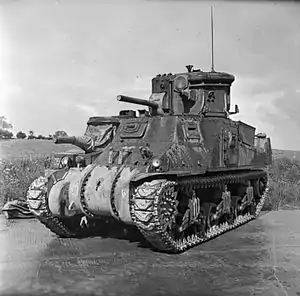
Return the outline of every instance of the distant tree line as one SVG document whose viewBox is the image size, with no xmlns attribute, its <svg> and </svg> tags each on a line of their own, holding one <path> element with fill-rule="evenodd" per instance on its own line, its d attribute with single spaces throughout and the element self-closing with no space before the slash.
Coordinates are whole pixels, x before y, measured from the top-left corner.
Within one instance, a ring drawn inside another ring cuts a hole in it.
<svg viewBox="0 0 300 296">
<path fill-rule="evenodd" d="M 19 139 L 35 139 L 48 140 L 52 140 L 54 136 L 55 137 L 62 136 L 68 136 L 68 134 L 64 131 L 56 131 L 53 135 L 49 134 L 48 136 L 40 135 L 42 134 L 36 135 L 35 135 L 34 131 L 30 130 L 27 135 L 26 133 L 22 131 L 18 131 L 16 134 L 16 138 Z M 13 125 L 7 121 L 6 117 L 4 116 L 0 116 L 0 139 L 10 139 L 14 138 L 14 134 L 9 130 L 13 128 Z"/>
<path fill-rule="evenodd" d="M 13 137 L 13 133 L 10 131 L 8 130 L 11 129 L 13 126 L 7 120 L 5 116 L 0 116 L 0 139 L 9 139 Z"/>
<path fill-rule="evenodd" d="M 28 134 L 27 139 L 38 139 L 51 140 L 55 137 L 62 136 L 68 136 L 68 134 L 64 131 L 57 131 L 52 135 L 50 134 L 47 136 L 40 135 L 36 136 L 34 135 L 34 131 L 30 130 Z M 17 133 L 16 136 L 18 138 L 26 138 L 26 134 L 20 131 L 20 132 Z M 18 136 L 19 134 L 19 137 Z"/>
</svg>

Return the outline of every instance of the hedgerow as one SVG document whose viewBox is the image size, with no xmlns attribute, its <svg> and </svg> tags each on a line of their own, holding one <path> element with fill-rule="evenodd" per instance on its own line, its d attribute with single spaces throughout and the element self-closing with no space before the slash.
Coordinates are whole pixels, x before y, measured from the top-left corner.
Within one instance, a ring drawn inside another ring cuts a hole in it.
<svg viewBox="0 0 300 296">
<path fill-rule="evenodd" d="M 26 193 L 29 187 L 33 180 L 42 175 L 44 175 L 44 170 L 50 166 L 51 156 L 37 156 L 35 157 L 23 157 L 15 158 L 7 160 L 1 160 L 0 163 L 1 178 L 0 179 L 0 203 L 1 207 L 8 201 L 17 199 L 22 200 L 26 200 Z"/>
<path fill-rule="evenodd" d="M 33 157 L 23 157 L 0 161 L 0 170 L 1 174 L 0 183 L 0 203 L 1 207 L 8 201 L 16 199 L 25 200 L 27 189 L 34 179 L 44 174 L 44 170 L 50 166 L 51 156 L 39 156 Z M 296 208 L 300 208 L 300 165 L 298 161 L 285 158 L 279 158 L 274 160 L 273 164 L 268 168 L 269 178 L 269 191 L 264 208 L 264 210 L 272 210 Z"/>
</svg>

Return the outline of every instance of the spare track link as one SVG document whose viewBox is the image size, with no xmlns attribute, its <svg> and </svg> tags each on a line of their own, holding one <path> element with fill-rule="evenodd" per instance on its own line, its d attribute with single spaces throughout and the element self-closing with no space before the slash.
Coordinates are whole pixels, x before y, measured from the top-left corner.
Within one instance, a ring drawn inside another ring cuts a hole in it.
<svg viewBox="0 0 300 296">
<path fill-rule="evenodd" d="M 146 182 L 135 188 L 131 197 L 130 206 L 130 210 L 133 221 L 143 235 L 152 245 L 156 249 L 163 252 L 176 253 L 182 252 L 188 249 L 205 242 L 229 230 L 236 228 L 245 223 L 256 218 L 259 214 L 263 206 L 268 189 L 267 182 L 267 173 L 264 171 L 251 171 L 251 172 L 231 174 L 226 174 L 214 176 L 194 177 L 189 177 L 180 179 L 176 182 L 164 179 Z M 220 187 L 220 185 L 239 183 L 252 179 L 264 178 L 266 181 L 266 188 L 262 197 L 256 206 L 256 210 L 254 215 L 247 214 L 243 216 L 238 216 L 232 224 L 225 223 L 225 224 L 216 226 L 206 232 L 204 236 L 200 236 L 195 234 L 183 239 L 175 241 L 171 235 L 164 231 L 163 226 L 158 215 L 158 205 L 160 198 L 160 194 L 167 190 L 169 200 L 171 195 L 168 192 L 178 184 L 181 190 L 187 187 L 192 188 L 199 188 Z"/>
<path fill-rule="evenodd" d="M 39 221 L 47 227 L 47 228 L 61 237 L 68 238 L 76 237 L 80 235 L 84 235 L 87 230 L 83 228 L 77 227 L 73 229 L 65 224 L 60 218 L 53 216 L 49 209 L 47 195 L 47 186 L 48 182 L 47 178 L 43 177 L 39 177 L 31 184 L 27 193 L 27 199 L 31 205 L 30 209 Z M 92 223 L 90 227 L 95 227 Z"/>
</svg>

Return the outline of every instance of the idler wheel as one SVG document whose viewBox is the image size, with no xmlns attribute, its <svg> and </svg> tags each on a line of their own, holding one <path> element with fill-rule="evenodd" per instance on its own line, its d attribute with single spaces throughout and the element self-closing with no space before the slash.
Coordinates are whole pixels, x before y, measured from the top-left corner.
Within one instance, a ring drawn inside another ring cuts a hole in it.
<svg viewBox="0 0 300 296">
<path fill-rule="evenodd" d="M 266 183 L 264 179 L 265 178 L 259 178 L 259 179 L 253 182 L 252 187 L 253 185 L 253 190 L 254 196 L 256 199 L 260 199 L 263 195 L 265 191 L 266 187 Z"/>
</svg>

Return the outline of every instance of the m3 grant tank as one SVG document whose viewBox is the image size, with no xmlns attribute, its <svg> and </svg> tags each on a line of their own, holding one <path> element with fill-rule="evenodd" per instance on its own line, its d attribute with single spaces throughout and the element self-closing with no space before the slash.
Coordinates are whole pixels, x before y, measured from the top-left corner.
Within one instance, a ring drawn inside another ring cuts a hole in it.
<svg viewBox="0 0 300 296">
<path fill-rule="evenodd" d="M 125 227 L 130 225 L 139 230 L 155 249 L 165 252 L 181 252 L 196 245 L 256 218 L 262 208 L 266 196 L 268 179 L 266 168 L 272 161 L 272 153 L 270 139 L 263 133 L 256 134 L 254 127 L 240 121 L 234 121 L 230 117 L 239 112 L 237 104 L 234 111 L 230 111 L 230 90 L 235 77 L 227 73 L 213 71 L 207 72 L 195 69 L 189 64 L 186 71 L 182 73 L 158 75 L 152 79 L 152 93 L 148 101 L 123 95 L 117 97 L 118 101 L 147 106 L 149 110 L 122 110 L 118 116 L 89 118 L 84 136 L 80 137 L 60 137 L 55 139 L 56 143 L 71 143 L 81 148 L 84 152 L 57 155 L 55 165 L 32 183 L 28 191 L 27 198 L 30 209 L 39 220 L 52 231 L 61 237 L 78 237 L 93 228 L 110 227 L 109 220 L 119 221 Z"/>
</svg>

